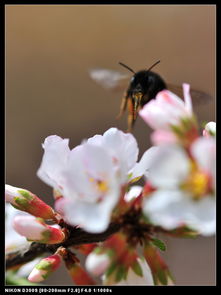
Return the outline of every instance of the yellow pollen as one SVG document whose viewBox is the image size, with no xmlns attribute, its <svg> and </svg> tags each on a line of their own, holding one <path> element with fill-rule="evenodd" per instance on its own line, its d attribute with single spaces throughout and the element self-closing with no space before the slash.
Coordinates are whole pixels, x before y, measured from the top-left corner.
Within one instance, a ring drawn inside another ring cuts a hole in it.
<svg viewBox="0 0 221 295">
<path fill-rule="evenodd" d="M 99 180 L 93 179 L 95 178 L 90 178 L 90 180 L 91 182 L 96 184 L 99 191 L 103 193 L 107 192 L 108 190 L 107 182 Z"/>
<path fill-rule="evenodd" d="M 193 195 L 195 199 L 199 199 L 203 197 L 206 193 L 208 189 L 209 180 L 207 175 L 204 173 L 198 170 L 192 172 L 187 180 L 182 186 L 182 188 L 188 191 Z"/>
<path fill-rule="evenodd" d="M 101 192 L 107 192 L 108 188 L 107 183 L 104 181 L 97 181 L 97 183 L 98 187 Z"/>
</svg>

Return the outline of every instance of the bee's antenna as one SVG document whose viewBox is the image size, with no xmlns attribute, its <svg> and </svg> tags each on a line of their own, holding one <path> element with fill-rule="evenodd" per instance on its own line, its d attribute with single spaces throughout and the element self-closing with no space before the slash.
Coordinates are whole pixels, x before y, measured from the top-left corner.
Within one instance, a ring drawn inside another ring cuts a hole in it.
<svg viewBox="0 0 221 295">
<path fill-rule="evenodd" d="M 124 64 L 120 62 L 119 63 L 120 65 L 126 68 L 130 71 L 135 74 L 135 73 L 131 68 Z"/>
<path fill-rule="evenodd" d="M 147 71 L 149 71 L 155 66 L 159 63 L 160 63 L 160 60 L 159 60 L 153 64 Z"/>
</svg>

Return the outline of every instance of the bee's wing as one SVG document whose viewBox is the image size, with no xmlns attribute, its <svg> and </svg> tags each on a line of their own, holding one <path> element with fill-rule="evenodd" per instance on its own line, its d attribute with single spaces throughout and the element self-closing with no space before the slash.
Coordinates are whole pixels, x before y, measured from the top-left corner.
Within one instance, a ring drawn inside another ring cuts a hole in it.
<svg viewBox="0 0 221 295">
<path fill-rule="evenodd" d="M 210 95 L 204 92 L 193 89 L 190 88 L 190 93 L 192 100 L 193 105 L 205 104 L 210 103 L 212 102 L 214 98 Z M 169 90 L 174 93 L 181 98 L 183 98 L 183 91 L 182 87 L 172 84 L 167 84 Z"/>
<path fill-rule="evenodd" d="M 129 76 L 128 74 L 123 74 L 119 72 L 113 70 L 98 68 L 94 69 L 89 70 L 89 73 L 90 77 L 100 85 L 107 89 L 114 90 L 120 90 L 121 88 L 125 88 L 127 84 Z"/>
</svg>

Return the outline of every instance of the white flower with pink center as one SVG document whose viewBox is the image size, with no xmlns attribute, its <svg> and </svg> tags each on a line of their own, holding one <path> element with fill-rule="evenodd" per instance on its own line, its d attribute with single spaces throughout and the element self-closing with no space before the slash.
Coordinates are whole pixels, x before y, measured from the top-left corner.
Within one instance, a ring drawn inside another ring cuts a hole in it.
<svg viewBox="0 0 221 295">
<path fill-rule="evenodd" d="M 87 231 L 92 232 L 100 232 L 105 230 L 108 226 L 111 218 L 111 214 L 120 197 L 122 186 L 128 183 L 128 177 L 136 163 L 138 155 L 138 150 L 137 143 L 133 135 L 124 133 L 116 128 L 111 128 L 102 135 L 96 135 L 81 144 L 72 150 L 68 149 L 68 140 L 55 136 L 49 136 L 45 141 L 43 146 L 45 151 L 41 165 L 37 173 L 40 178 L 55 189 L 60 192 L 63 197 L 59 202 L 59 213 L 61 211 L 66 221 L 72 225 L 78 225 Z"/>
<path fill-rule="evenodd" d="M 147 176 L 149 183 L 157 189 L 145 199 L 143 208 L 144 212 L 154 224 L 159 225 L 169 230 L 185 224 L 203 235 L 210 235 L 215 234 L 216 224 L 215 178 L 215 169 L 216 151 L 215 140 L 212 138 L 205 138 L 203 137 L 196 140 L 191 146 L 190 151 L 193 160 L 191 160 L 185 151 L 180 147 L 175 145 L 161 146 L 153 156 L 149 164 L 149 168 Z"/>
<path fill-rule="evenodd" d="M 110 220 L 112 211 L 120 198 L 121 184 L 116 174 L 115 166 L 109 153 L 102 147 L 86 143 L 71 151 L 71 152 L 68 164 L 63 172 L 65 183 L 63 189 L 63 194 L 64 198 L 62 211 L 67 222 L 73 225 L 78 225 L 87 231 L 92 232 L 99 232 L 103 231 L 108 227 Z"/>
<path fill-rule="evenodd" d="M 129 133 L 125 133 L 115 128 L 111 128 L 102 135 L 96 135 L 88 140 L 89 144 L 101 146 L 109 152 L 113 160 L 117 170 L 121 179 L 123 185 L 127 180 L 128 173 L 134 166 L 137 161 L 139 151 L 138 146 L 136 140 L 133 135 Z"/>
</svg>

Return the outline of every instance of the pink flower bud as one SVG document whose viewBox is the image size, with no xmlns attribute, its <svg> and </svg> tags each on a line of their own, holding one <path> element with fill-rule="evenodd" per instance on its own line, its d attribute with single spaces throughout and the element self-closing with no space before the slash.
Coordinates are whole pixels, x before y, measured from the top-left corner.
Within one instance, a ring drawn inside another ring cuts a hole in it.
<svg viewBox="0 0 221 295">
<path fill-rule="evenodd" d="M 37 283 L 42 281 L 46 279 L 51 273 L 58 269 L 61 263 L 61 256 L 57 254 L 55 254 L 41 260 L 34 268 L 30 274 L 28 278 L 29 281 Z"/>
<path fill-rule="evenodd" d="M 32 216 L 16 216 L 13 221 L 13 226 L 14 228 L 20 235 L 25 236 L 28 240 L 32 241 L 36 241 L 41 243 L 54 244 L 60 243 L 64 241 L 65 237 L 65 235 L 62 230 L 48 225 L 44 223 L 43 219 L 39 218 L 35 218 Z"/>
<path fill-rule="evenodd" d="M 5 185 L 5 197 L 7 202 L 11 203 L 15 208 L 29 213 L 33 215 L 34 216 L 39 217 L 45 219 L 54 219 L 54 210 L 48 205 L 40 199 L 37 196 L 25 189 L 14 187 L 10 185 Z"/>
<path fill-rule="evenodd" d="M 109 256 L 106 253 L 102 254 L 97 254 L 93 252 L 87 256 L 87 257 L 85 266 L 88 271 L 97 276 L 99 276 L 103 274 L 107 269 L 109 266 L 111 261 Z"/>
</svg>

